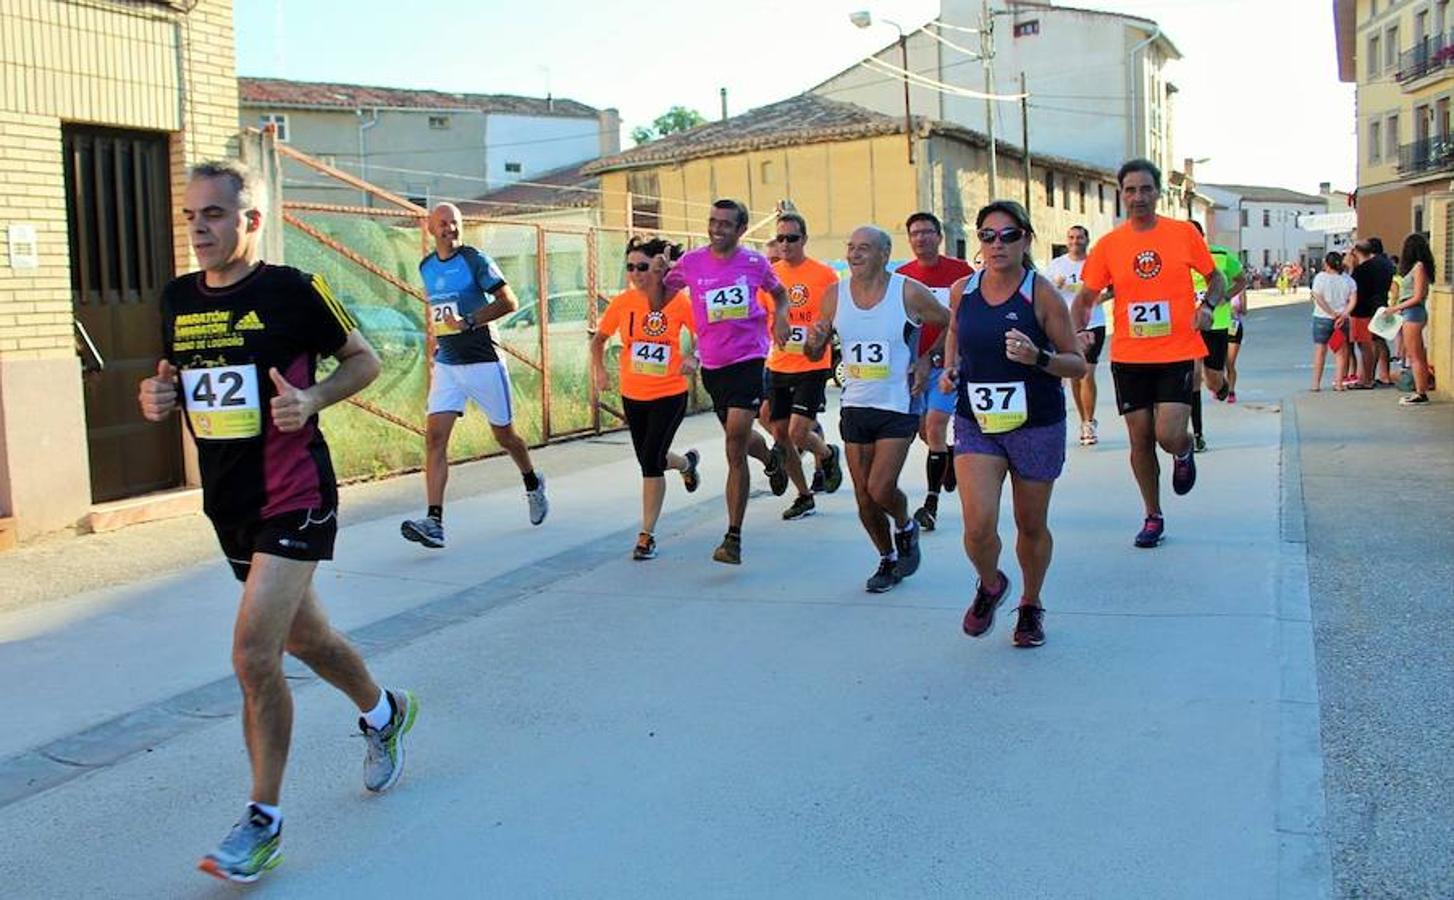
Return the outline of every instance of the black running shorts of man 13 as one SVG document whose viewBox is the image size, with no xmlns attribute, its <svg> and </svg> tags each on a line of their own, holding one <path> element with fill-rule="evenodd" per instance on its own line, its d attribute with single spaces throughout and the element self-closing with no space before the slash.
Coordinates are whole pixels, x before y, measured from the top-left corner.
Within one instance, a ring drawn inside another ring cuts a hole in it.
<svg viewBox="0 0 1454 900">
<path fill-rule="evenodd" d="M 1225 370 L 1228 351 L 1229 337 L 1227 331 L 1221 330 L 1202 331 L 1203 341 L 1207 348 L 1207 355 L 1202 359 L 1206 368 L 1219 372 Z"/>
<path fill-rule="evenodd" d="M 714 410 L 719 420 L 725 423 L 728 409 L 739 408 L 756 413 L 763 399 L 765 358 L 752 358 L 716 368 L 702 368 L 701 373 L 702 383 L 713 401 Z"/>
<path fill-rule="evenodd" d="M 829 369 L 802 372 L 769 372 L 770 391 L 768 396 L 771 406 L 771 421 L 780 421 L 795 415 L 813 418 L 826 408 L 826 383 L 830 375 Z"/>
<path fill-rule="evenodd" d="M 1112 361 L 1111 368 L 1118 410 L 1123 415 L 1141 409 L 1148 409 L 1158 404 L 1175 403 L 1190 405 L 1194 394 L 1193 386 L 1194 360 L 1160 363 L 1127 363 Z"/>
<path fill-rule="evenodd" d="M 845 443 L 860 444 L 870 444 L 882 439 L 912 439 L 918 432 L 920 419 L 916 413 L 904 413 L 872 407 L 849 407 L 840 408 L 840 435 Z"/>
</svg>

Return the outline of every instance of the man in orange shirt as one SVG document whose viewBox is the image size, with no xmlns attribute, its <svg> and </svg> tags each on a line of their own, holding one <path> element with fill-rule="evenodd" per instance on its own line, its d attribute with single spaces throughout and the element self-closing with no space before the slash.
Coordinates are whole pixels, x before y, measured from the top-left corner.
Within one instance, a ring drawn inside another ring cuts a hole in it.
<svg viewBox="0 0 1454 900">
<path fill-rule="evenodd" d="M 775 240 L 782 258 L 772 266 L 789 295 L 789 339 L 782 347 L 774 347 L 766 362 L 769 375 L 770 429 L 777 445 L 788 450 L 781 456 L 787 474 L 799 494 L 782 516 L 787 521 L 813 515 L 815 503 L 802 467 L 801 452 L 811 452 L 824 471 L 824 490 L 832 494 L 843 482 L 839 448 L 826 443 L 814 429 L 817 414 L 824 407 L 826 383 L 831 371 L 831 354 L 810 361 L 804 354 L 805 338 L 821 317 L 822 300 L 827 293 L 838 289 L 838 274 L 830 267 L 806 256 L 807 229 L 805 219 L 795 212 L 784 212 L 777 217 Z"/>
<path fill-rule="evenodd" d="M 1078 331 L 1085 330 L 1095 301 L 1107 286 L 1114 290 L 1114 329 L 1111 341 L 1111 368 L 1118 408 L 1126 422 L 1131 450 L 1131 467 L 1145 504 L 1146 518 L 1134 542 L 1136 547 L 1157 547 L 1165 531 L 1160 503 L 1158 446 L 1173 456 L 1173 490 L 1182 496 L 1195 485 L 1196 471 L 1188 423 L 1192 399 L 1195 361 L 1207 355 L 1200 332 L 1210 327 L 1212 310 L 1224 300 L 1226 284 L 1202 238 L 1191 223 L 1157 216 L 1156 210 L 1161 191 L 1161 171 L 1147 159 L 1132 159 L 1121 166 L 1117 179 L 1127 220 L 1096 243 L 1084 265 L 1081 288 L 1072 306 L 1072 322 Z M 1204 301 L 1197 302 L 1189 275 L 1192 270 L 1201 273 L 1207 285 Z"/>
</svg>

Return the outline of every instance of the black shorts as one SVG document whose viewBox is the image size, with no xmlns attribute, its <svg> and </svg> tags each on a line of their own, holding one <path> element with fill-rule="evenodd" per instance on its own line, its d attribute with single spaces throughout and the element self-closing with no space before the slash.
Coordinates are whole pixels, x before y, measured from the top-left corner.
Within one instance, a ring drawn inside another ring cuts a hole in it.
<svg viewBox="0 0 1454 900">
<path fill-rule="evenodd" d="M 1088 364 L 1097 364 L 1106 342 L 1106 325 L 1083 329 L 1093 335 L 1093 342 L 1084 352 L 1084 358 Z"/>
<path fill-rule="evenodd" d="M 1194 394 L 1193 386 L 1194 360 L 1165 363 L 1129 363 L 1111 362 L 1111 369 L 1118 410 L 1123 415 L 1137 410 L 1151 408 L 1158 404 L 1168 403 L 1191 404 Z"/>
<path fill-rule="evenodd" d="M 635 452 L 643 477 L 659 477 L 663 475 L 667 464 L 667 455 L 677 430 L 683 419 L 688 403 L 688 393 L 684 393 L 646 401 L 622 397 L 623 411 L 628 424 Z"/>
<path fill-rule="evenodd" d="M 770 421 L 782 421 L 793 415 L 798 415 L 813 418 L 826 408 L 826 383 L 830 375 L 828 368 L 806 372 L 785 373 L 779 372 L 770 372 L 770 390 L 768 396 L 770 403 Z"/>
<path fill-rule="evenodd" d="M 1240 345 L 1242 343 L 1245 331 L 1245 322 L 1234 320 L 1233 325 L 1227 332 L 1229 344 L 1236 344 Z"/>
<path fill-rule="evenodd" d="M 765 359 L 755 358 L 716 368 L 701 368 L 701 381 L 712 399 L 714 410 L 719 420 L 725 423 L 728 409 L 739 408 L 756 413 L 763 399 Z"/>
<path fill-rule="evenodd" d="M 857 407 L 847 406 L 840 409 L 840 435 L 845 443 L 870 444 L 882 439 L 911 439 L 918 435 L 920 416 L 910 413 L 903 413 L 871 407 Z"/>
<path fill-rule="evenodd" d="M 1201 332 L 1201 336 L 1207 349 L 1207 354 L 1202 358 L 1205 367 L 1214 371 L 1224 371 L 1226 364 L 1228 341 L 1228 333 L 1223 330 L 1211 330 Z"/>
<path fill-rule="evenodd" d="M 332 560 L 337 528 L 336 510 L 304 510 L 288 511 L 266 519 L 258 519 L 238 524 L 212 523 L 222 549 L 238 581 L 246 581 L 254 552 L 300 561 Z"/>
</svg>

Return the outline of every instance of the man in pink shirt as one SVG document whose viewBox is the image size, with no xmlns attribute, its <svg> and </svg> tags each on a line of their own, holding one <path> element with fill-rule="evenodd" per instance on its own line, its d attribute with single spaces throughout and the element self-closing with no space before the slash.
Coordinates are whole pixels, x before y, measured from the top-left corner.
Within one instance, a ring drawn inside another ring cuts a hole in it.
<svg viewBox="0 0 1454 900">
<path fill-rule="evenodd" d="M 748 209 L 737 200 L 721 199 L 714 202 L 708 221 L 709 246 L 689 251 L 673 264 L 659 255 L 654 264 L 664 275 L 662 283 L 663 298 L 687 289 L 697 327 L 696 349 L 703 384 L 711 396 L 716 414 L 724 429 L 728 475 L 725 493 L 730 527 L 712 558 L 720 563 L 741 564 L 741 525 L 745 514 L 750 478 L 746 462 L 752 437 L 763 443 L 751 429 L 764 393 L 764 368 L 770 345 L 767 329 L 768 310 L 757 300 L 759 290 L 770 295 L 775 306 L 772 340 L 783 347 L 789 335 L 789 302 L 786 292 L 764 255 L 738 246 L 748 227 Z"/>
</svg>

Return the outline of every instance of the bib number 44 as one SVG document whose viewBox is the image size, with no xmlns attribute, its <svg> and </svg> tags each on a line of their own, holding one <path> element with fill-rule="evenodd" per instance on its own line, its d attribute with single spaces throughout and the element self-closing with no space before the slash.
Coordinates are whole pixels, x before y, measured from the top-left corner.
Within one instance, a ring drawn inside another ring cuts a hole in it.
<svg viewBox="0 0 1454 900">
<path fill-rule="evenodd" d="M 668 372 L 672 357 L 671 347 L 667 344 L 639 341 L 632 344 L 631 353 L 631 367 L 633 372 L 644 375 L 665 376 Z"/>
</svg>

